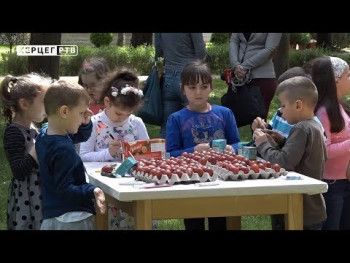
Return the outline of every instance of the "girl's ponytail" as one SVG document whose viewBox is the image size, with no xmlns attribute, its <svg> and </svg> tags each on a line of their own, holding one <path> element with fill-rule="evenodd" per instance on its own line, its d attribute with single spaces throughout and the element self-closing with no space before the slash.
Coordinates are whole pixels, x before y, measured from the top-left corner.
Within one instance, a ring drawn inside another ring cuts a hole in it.
<svg viewBox="0 0 350 263">
<path fill-rule="evenodd" d="M 10 75 L 7 75 L 3 80 L 0 87 L 1 91 L 2 109 L 2 114 L 7 121 L 11 122 L 13 118 L 13 107 L 15 107 L 15 103 L 11 97 L 11 89 L 14 88 L 16 81 L 17 83 L 17 78 L 14 77 Z"/>
</svg>

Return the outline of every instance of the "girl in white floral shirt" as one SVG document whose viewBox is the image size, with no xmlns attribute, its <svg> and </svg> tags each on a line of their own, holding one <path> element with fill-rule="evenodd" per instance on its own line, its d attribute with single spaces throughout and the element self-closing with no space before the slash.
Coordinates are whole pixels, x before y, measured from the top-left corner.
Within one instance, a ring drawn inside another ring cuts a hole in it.
<svg viewBox="0 0 350 263">
<path fill-rule="evenodd" d="M 137 117 L 132 113 L 138 110 L 142 103 L 143 92 L 138 87 L 138 77 L 133 71 L 126 69 L 111 73 L 106 80 L 106 85 L 104 93 L 104 103 L 106 107 L 103 112 L 101 112 L 91 118 L 93 125 L 93 130 L 89 139 L 80 145 L 80 155 L 83 161 L 122 161 L 122 141 L 129 141 L 150 139 L 145 126 L 141 118 Z"/>
</svg>

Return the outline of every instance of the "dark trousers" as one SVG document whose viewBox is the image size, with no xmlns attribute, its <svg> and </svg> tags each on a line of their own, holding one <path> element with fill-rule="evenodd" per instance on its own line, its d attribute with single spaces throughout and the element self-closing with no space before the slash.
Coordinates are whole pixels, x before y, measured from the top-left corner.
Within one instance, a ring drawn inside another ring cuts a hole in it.
<svg viewBox="0 0 350 263">
<path fill-rule="evenodd" d="M 271 218 L 272 230 L 285 230 L 284 215 L 282 214 L 278 214 L 276 215 L 271 215 Z M 325 221 L 324 221 L 308 226 L 303 225 L 303 230 L 322 230 L 322 228 L 324 224 Z"/>
<path fill-rule="evenodd" d="M 251 84 L 255 85 L 260 87 L 260 89 L 262 96 L 263 97 L 266 111 L 265 122 L 267 119 L 269 109 L 271 102 L 275 94 L 276 89 L 278 84 L 277 80 L 274 78 L 255 78 L 257 79 L 252 79 Z"/>
<path fill-rule="evenodd" d="M 195 218 L 193 219 L 184 219 L 185 230 L 205 230 L 205 218 Z M 213 218 L 208 218 L 209 231 L 210 230 L 226 230 L 226 218 L 224 217 L 215 217 Z"/>
<path fill-rule="evenodd" d="M 325 200 L 326 206 L 327 218 L 325 223 L 323 226 L 323 230 L 350 230 L 350 183 L 347 179 L 335 180 L 330 180 L 324 179 L 322 180 L 328 184 L 328 191 L 323 194 Z"/>
<path fill-rule="evenodd" d="M 285 230 L 284 215 L 282 214 L 277 214 L 275 215 L 271 215 L 271 222 L 272 230 Z"/>
</svg>

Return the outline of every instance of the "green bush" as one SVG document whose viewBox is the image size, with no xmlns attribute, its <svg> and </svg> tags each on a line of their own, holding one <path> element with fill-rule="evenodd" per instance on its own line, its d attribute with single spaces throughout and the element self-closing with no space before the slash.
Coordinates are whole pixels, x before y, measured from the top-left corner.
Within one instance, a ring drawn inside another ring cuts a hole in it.
<svg viewBox="0 0 350 263">
<path fill-rule="evenodd" d="M 28 57 L 24 56 L 19 56 L 18 57 L 16 53 L 3 53 L 1 54 L 2 58 L 2 64 L 4 76 L 5 75 L 9 74 L 14 75 L 19 75 L 23 74 L 28 73 Z"/>
<path fill-rule="evenodd" d="M 211 39 L 210 43 L 211 42 L 214 44 L 224 44 L 229 43 L 229 38 L 230 40 L 231 33 L 212 33 Z"/>
<path fill-rule="evenodd" d="M 212 74 L 219 75 L 226 69 L 232 67 L 230 66 L 229 57 L 229 44 L 227 41 L 227 43 L 219 45 L 211 45 L 207 47 L 208 58 L 207 61 L 212 71 Z"/>
<path fill-rule="evenodd" d="M 60 70 L 59 74 L 62 76 L 72 76 L 77 75 L 80 69 L 81 65 L 85 58 L 94 57 L 102 57 L 106 59 L 109 65 L 111 70 L 123 67 L 126 67 L 134 70 L 137 74 L 142 75 L 148 75 L 153 65 L 152 61 L 154 57 L 154 47 L 150 46 L 140 46 L 135 48 L 126 46 L 122 47 L 116 46 L 106 46 L 98 48 L 89 46 L 79 46 L 79 51 L 77 56 L 68 57 L 60 57 Z"/>
<path fill-rule="evenodd" d="M 96 47 L 104 46 L 108 46 L 113 40 L 113 34 L 111 33 L 91 33 L 90 36 L 90 42 Z"/>
<path fill-rule="evenodd" d="M 335 46 L 341 49 L 349 46 L 350 44 L 350 33 L 332 33 L 332 41 Z"/>
<path fill-rule="evenodd" d="M 78 56 L 61 56 L 60 61 L 59 76 L 76 76 L 80 69 L 82 63 L 85 58 L 94 57 L 102 57 L 106 59 L 109 64 L 111 70 L 123 67 L 132 68 L 138 75 L 148 75 L 152 69 L 155 50 L 153 46 L 139 46 L 135 48 L 127 46 L 120 47 L 115 45 L 111 46 L 104 46 L 99 48 L 83 45 L 79 45 Z M 208 57 L 207 61 L 214 75 L 220 75 L 225 69 L 230 68 L 229 57 L 229 42 L 219 45 L 215 45 L 211 44 L 207 45 L 207 49 Z M 311 59 L 325 55 L 339 56 L 350 64 L 350 54 L 345 52 L 336 52 L 327 49 L 315 48 L 317 49 L 294 50 L 290 50 L 289 67 L 301 66 Z M 15 54 L 3 54 L 0 63 L 1 75 L 5 75 L 9 73 L 16 75 L 20 75 L 28 72 L 28 57 L 22 56 L 18 56 Z M 160 71 L 162 70 L 163 63 L 159 63 Z"/>
<path fill-rule="evenodd" d="M 350 66 L 350 54 L 345 52 L 335 52 L 331 50 L 327 49 L 317 48 L 315 49 L 295 50 L 290 50 L 289 65 L 290 67 L 301 66 L 312 59 L 326 55 L 329 56 L 335 56 L 344 59 Z"/>
</svg>

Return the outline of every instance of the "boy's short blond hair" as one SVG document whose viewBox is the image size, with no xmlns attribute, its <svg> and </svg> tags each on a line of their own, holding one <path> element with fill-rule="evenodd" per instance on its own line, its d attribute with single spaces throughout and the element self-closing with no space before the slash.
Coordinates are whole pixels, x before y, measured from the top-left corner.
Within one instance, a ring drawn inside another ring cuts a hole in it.
<svg viewBox="0 0 350 263">
<path fill-rule="evenodd" d="M 318 100 L 318 92 L 316 87 L 312 80 L 306 77 L 302 76 L 296 76 L 283 81 L 278 85 L 276 93 L 278 95 L 281 93 L 286 92 L 287 94 L 286 98 L 290 103 L 294 103 L 297 100 L 299 100 L 313 108 L 315 108 Z"/>
<path fill-rule="evenodd" d="M 47 116 L 53 115 L 57 113 L 57 111 L 61 106 L 65 105 L 69 108 L 73 108 L 77 106 L 82 101 L 88 105 L 90 101 L 90 97 L 88 93 L 81 85 L 63 80 L 59 80 L 50 85 L 45 95 L 44 101 L 45 109 Z"/>
</svg>

